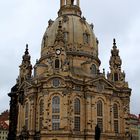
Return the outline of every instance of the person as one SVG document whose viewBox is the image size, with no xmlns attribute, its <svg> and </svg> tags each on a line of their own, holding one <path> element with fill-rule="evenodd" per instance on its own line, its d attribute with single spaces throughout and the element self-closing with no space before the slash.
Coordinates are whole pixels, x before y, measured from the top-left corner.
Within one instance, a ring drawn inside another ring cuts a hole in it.
<svg viewBox="0 0 140 140">
<path fill-rule="evenodd" d="M 101 131 L 98 125 L 98 123 L 95 128 L 95 140 L 100 140 L 100 137 Z"/>
<path fill-rule="evenodd" d="M 74 0 L 71 0 L 71 5 L 75 4 L 74 3 Z"/>
<path fill-rule="evenodd" d="M 131 140 L 133 140 L 133 137 L 131 133 Z"/>
</svg>

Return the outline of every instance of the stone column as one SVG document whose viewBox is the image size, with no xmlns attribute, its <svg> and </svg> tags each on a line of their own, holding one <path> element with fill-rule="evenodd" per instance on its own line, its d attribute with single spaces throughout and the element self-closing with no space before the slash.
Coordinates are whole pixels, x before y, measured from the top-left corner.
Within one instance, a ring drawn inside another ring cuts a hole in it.
<svg viewBox="0 0 140 140">
<path fill-rule="evenodd" d="M 61 105 L 61 126 L 60 127 L 65 130 L 68 130 L 68 112 L 67 107 L 68 109 L 67 104 L 67 99 L 68 101 L 67 96 L 65 96 L 61 98 L 61 102 L 62 100 Z"/>
<path fill-rule="evenodd" d="M 77 1 L 77 5 L 79 8 L 80 4 L 80 1 L 78 0 Z"/>
<path fill-rule="evenodd" d="M 61 0 L 60 7 L 61 7 L 65 5 L 65 0 Z"/>
<path fill-rule="evenodd" d="M 86 109 L 86 113 L 87 123 L 86 121 L 87 125 L 87 129 L 90 130 L 91 129 L 90 125 L 91 127 L 91 112 L 92 114 L 91 109 L 91 96 L 87 96 L 87 102 Z"/>
<path fill-rule="evenodd" d="M 71 5 L 71 0 L 66 0 L 66 5 Z"/>
</svg>

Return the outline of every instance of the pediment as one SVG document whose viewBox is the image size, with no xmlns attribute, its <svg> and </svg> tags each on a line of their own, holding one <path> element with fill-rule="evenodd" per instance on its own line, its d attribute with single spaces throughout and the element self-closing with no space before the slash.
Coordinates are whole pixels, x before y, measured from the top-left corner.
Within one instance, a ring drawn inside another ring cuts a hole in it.
<svg viewBox="0 0 140 140">
<path fill-rule="evenodd" d="M 92 85 L 90 86 L 101 88 L 103 87 L 107 89 L 114 89 L 115 87 L 112 83 L 103 77 L 100 77 L 86 82 L 89 86 Z"/>
<path fill-rule="evenodd" d="M 44 88 L 48 87 L 52 88 L 53 87 L 57 88 L 55 87 L 64 87 L 65 85 L 65 80 L 63 76 L 59 75 L 53 75 L 51 76 L 50 76 L 44 80 L 43 86 Z"/>
<path fill-rule="evenodd" d="M 27 89 L 33 86 L 32 84 L 27 81 L 25 81 L 19 86 L 19 90 L 22 89 Z"/>
</svg>

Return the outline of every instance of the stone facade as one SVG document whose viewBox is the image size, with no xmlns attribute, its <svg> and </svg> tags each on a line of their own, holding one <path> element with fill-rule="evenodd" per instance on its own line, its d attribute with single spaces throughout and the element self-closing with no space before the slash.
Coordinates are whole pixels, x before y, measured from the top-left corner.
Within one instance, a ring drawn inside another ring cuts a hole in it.
<svg viewBox="0 0 140 140">
<path fill-rule="evenodd" d="M 130 114 L 130 132 L 132 140 L 139 140 L 139 120 L 137 116 L 133 114 Z"/>
<path fill-rule="evenodd" d="M 114 140 L 118 139 L 125 140 L 129 137 L 130 130 L 129 129 L 129 109 L 131 90 L 128 86 L 128 84 L 125 80 L 125 74 L 121 68 L 122 62 L 117 48 L 115 38 L 113 42 L 113 47 L 111 51 L 110 64 L 110 70 L 106 78 L 105 71 L 101 72 L 99 69 L 101 63 L 98 57 L 98 44 L 99 42 L 93 32 L 93 24 L 88 24 L 85 18 L 81 16 L 82 13 L 79 5 L 81 0 L 60 0 L 60 9 L 58 13 L 58 17 L 55 21 L 49 20 L 47 29 L 42 39 L 41 56 L 33 68 L 30 61 L 30 56 L 28 50 L 28 45 L 26 46 L 26 50 L 23 56 L 22 64 L 20 66 L 20 72 L 16 84 L 9 95 L 14 103 L 18 103 L 11 108 L 10 113 L 14 108 L 16 114 L 18 114 L 17 125 L 15 120 L 11 116 L 11 123 L 13 119 L 13 124 L 11 124 L 11 130 L 15 125 L 17 128 L 16 138 L 12 139 L 21 139 L 21 137 L 27 137 L 31 140 L 35 139 L 46 140 L 93 140 L 95 133 L 95 126 L 98 124 L 101 131 L 101 140 Z M 32 75 L 32 70 L 34 70 L 34 75 Z"/>
</svg>

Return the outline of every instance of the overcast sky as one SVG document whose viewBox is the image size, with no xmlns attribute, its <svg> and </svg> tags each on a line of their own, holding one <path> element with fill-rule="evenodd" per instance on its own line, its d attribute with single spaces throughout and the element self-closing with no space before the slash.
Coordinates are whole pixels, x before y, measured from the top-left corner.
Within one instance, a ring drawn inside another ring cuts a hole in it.
<svg viewBox="0 0 140 140">
<path fill-rule="evenodd" d="M 4 111 L 4 110 L 9 108 L 9 98 L 6 94 L 10 92 L 10 88 L 16 83 L 16 79 L 19 73 L 19 66 L 21 63 L 23 53 L 24 54 L 26 43 L 30 44 L 29 45 L 29 49 L 32 59 L 32 64 L 34 65 L 36 60 L 40 57 L 41 40 L 44 33 L 48 24 L 48 20 L 51 19 L 55 20 L 59 7 L 59 0 L 21 0 L 23 1 L 15 0 L 0 0 L 0 112 Z M 139 114 L 140 112 L 139 108 L 140 104 L 140 48 L 140 7 L 139 9 L 140 1 L 138 0 L 81 0 L 81 7 L 84 17 L 86 17 L 87 21 L 94 24 L 94 30 L 95 34 L 98 38 L 100 43 L 99 54 L 100 59 L 102 63 L 100 69 L 105 68 L 107 73 L 109 69 L 109 65 L 110 51 L 112 47 L 112 42 L 113 38 L 116 38 L 118 47 L 120 51 L 120 55 L 123 63 L 122 66 L 122 70 L 124 70 L 126 74 L 126 79 L 129 83 L 130 88 L 132 88 L 131 105 L 131 113 Z"/>
</svg>

